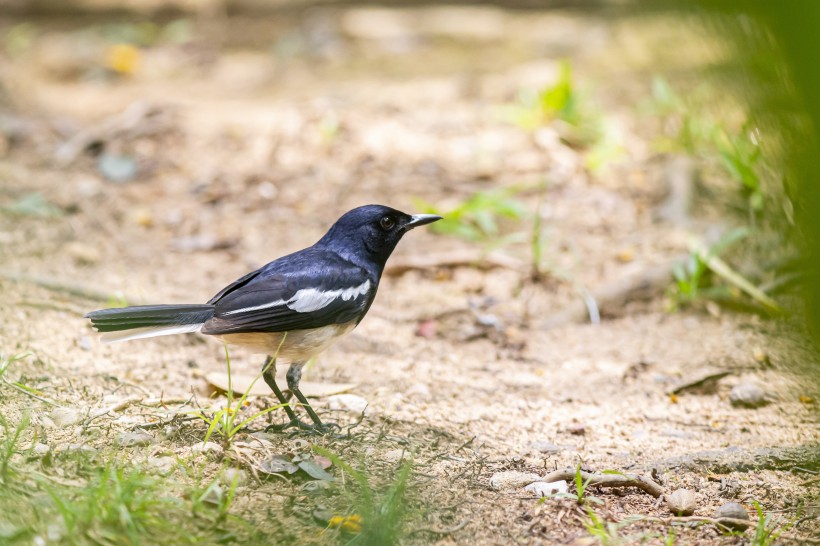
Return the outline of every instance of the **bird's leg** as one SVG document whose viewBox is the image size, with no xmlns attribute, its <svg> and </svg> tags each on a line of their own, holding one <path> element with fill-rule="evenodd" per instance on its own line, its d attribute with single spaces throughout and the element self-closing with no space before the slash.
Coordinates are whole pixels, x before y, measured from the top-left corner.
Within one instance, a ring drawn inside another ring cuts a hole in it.
<svg viewBox="0 0 820 546">
<path fill-rule="evenodd" d="M 300 420 L 288 402 L 288 398 L 277 385 L 275 378 L 275 358 L 268 356 L 265 362 L 263 370 L 263 377 L 265 381 L 272 390 L 286 411 L 289 421 L 281 425 L 271 425 L 265 430 L 272 430 L 278 432 L 294 427 L 303 430 L 316 433 L 324 433 L 330 430 L 324 425 L 298 388 L 298 383 L 301 376 L 301 368 L 304 363 L 292 364 L 288 372 L 287 379 L 290 391 L 296 396 L 299 401 L 306 409 L 314 424 L 309 424 Z M 298 370 L 294 377 L 292 372 L 294 369 Z"/>
<path fill-rule="evenodd" d="M 319 417 L 306 398 L 300 390 L 298 386 L 301 378 L 301 371 L 304 363 L 292 363 L 288 370 L 286 377 L 289 390 L 297 399 L 306 411 L 316 427 L 323 428 L 324 425 Z"/>
<path fill-rule="evenodd" d="M 276 367 L 274 358 L 268 355 L 263 366 L 263 378 L 267 384 L 272 389 L 280 404 L 282 404 L 287 414 L 290 421 L 285 427 L 290 426 L 294 423 L 298 423 L 299 421 L 295 413 L 288 403 L 288 400 L 278 386 L 275 379 Z"/>
</svg>

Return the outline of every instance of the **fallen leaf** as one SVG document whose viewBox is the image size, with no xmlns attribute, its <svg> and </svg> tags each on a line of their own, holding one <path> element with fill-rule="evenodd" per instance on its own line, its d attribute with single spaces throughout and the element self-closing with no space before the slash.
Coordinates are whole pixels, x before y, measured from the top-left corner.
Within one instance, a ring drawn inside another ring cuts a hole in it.
<svg viewBox="0 0 820 546">
<path fill-rule="evenodd" d="M 326 470 L 332 466 L 332 462 L 329 458 L 317 455 L 313 456 L 313 460 L 317 465 Z"/>
<path fill-rule="evenodd" d="M 310 476 L 315 479 L 326 481 L 334 481 L 335 479 L 332 475 L 327 472 L 318 464 L 312 460 L 303 460 L 298 463 L 299 468 Z"/>
<path fill-rule="evenodd" d="M 258 469 L 267 474 L 281 474 L 283 473 L 292 474 L 296 473 L 299 469 L 297 465 L 293 463 L 287 455 L 275 455 L 270 458 L 262 462 L 258 467 Z"/>
</svg>

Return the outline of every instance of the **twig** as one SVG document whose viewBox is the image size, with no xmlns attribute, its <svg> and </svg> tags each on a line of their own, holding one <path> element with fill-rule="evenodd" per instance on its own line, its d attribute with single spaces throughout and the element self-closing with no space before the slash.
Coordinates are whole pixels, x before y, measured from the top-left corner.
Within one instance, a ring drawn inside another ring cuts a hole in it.
<svg viewBox="0 0 820 546">
<path fill-rule="evenodd" d="M 632 474 L 612 474 L 594 473 L 583 471 L 579 471 L 582 479 L 590 485 L 595 485 L 605 487 L 636 487 L 657 498 L 665 493 L 665 489 L 650 478 Z M 571 481 L 575 479 L 576 473 L 576 468 L 565 468 L 565 469 L 554 471 L 541 478 L 541 480 L 546 482 L 565 481 Z"/>
<path fill-rule="evenodd" d="M 711 371 L 704 374 L 700 374 L 693 378 L 684 381 L 673 388 L 670 392 L 672 394 L 680 394 L 687 391 L 693 391 L 714 392 L 716 385 L 719 380 L 732 374 L 733 372 L 729 370 L 720 370 L 716 371 Z"/>
<path fill-rule="evenodd" d="M 105 119 L 96 125 L 77 132 L 57 149 L 55 156 L 60 165 L 69 165 L 94 142 L 106 142 L 117 139 L 128 139 L 159 134 L 173 128 L 172 120 L 168 109 L 145 102 L 135 102 L 122 111 Z"/>
<path fill-rule="evenodd" d="M 134 395 L 126 398 L 111 406 L 97 410 L 90 416 L 86 420 L 83 424 L 85 428 L 94 420 L 108 414 L 113 411 L 121 411 L 134 403 L 141 401 L 142 397 Z"/>
</svg>

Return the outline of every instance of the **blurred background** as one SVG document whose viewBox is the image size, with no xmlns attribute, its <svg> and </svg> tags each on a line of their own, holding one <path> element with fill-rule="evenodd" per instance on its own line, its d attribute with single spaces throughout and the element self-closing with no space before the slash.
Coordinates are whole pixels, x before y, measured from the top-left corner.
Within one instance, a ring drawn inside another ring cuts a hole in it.
<svg viewBox="0 0 820 546">
<path fill-rule="evenodd" d="M 820 305 L 815 279 L 820 268 L 817 125 L 820 121 L 819 6 L 806 2 L 793 9 L 761 1 L 632 2 L 624 0 L 522 0 L 450 3 L 340 0 L 1 0 L 0 5 L 0 241 L 3 353 L 30 351 L 41 360 L 22 368 L 34 386 L 66 385 L 102 396 L 109 373 L 156 391 L 184 393 L 203 380 L 199 368 L 220 369 L 223 349 L 190 339 L 153 341 L 126 349 L 99 347 L 80 315 L 105 305 L 205 301 L 227 283 L 267 261 L 315 242 L 338 216 L 359 204 L 384 203 L 406 211 L 440 213 L 446 219 L 407 237 L 394 255 L 372 313 L 351 338 L 307 371 L 313 379 L 356 382 L 378 415 L 482 438 L 495 454 L 525 453 L 542 431 L 582 426 L 607 433 L 583 441 L 584 460 L 619 466 L 622 441 L 641 446 L 639 461 L 677 451 L 727 447 L 816 444 L 818 376 L 814 349 Z M 655 411 L 697 421 L 721 434 L 666 435 L 645 417 Z M 677 384 L 696 372 L 720 383 L 707 395 L 678 400 Z M 736 414 L 736 389 L 752 382 L 751 406 L 766 414 Z M 774 479 L 770 494 L 781 511 L 796 507 L 779 498 L 792 485 Z M 506 540 L 503 531 L 484 529 L 488 542 Z M 249 372 L 256 368 L 250 356 L 237 353 Z M 816 452 L 801 465 L 816 469 Z M 496 392 L 485 386 L 501 377 Z M 20 410 L 25 398 L 8 403 Z"/>
</svg>

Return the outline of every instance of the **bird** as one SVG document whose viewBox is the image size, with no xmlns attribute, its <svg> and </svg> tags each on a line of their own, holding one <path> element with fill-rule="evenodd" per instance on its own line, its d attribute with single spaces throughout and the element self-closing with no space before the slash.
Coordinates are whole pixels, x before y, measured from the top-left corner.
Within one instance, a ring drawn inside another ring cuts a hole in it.
<svg viewBox="0 0 820 546">
<path fill-rule="evenodd" d="M 315 244 L 272 261 L 229 284 L 204 304 L 174 304 L 133 306 L 92 311 L 84 316 L 101 335 L 104 343 L 192 332 L 199 332 L 228 344 L 241 346 L 266 355 L 262 370 L 263 378 L 287 413 L 288 422 L 274 427 L 278 430 L 294 427 L 307 432 L 328 433 L 333 426 L 324 424 L 299 388 L 303 365 L 356 327 L 366 315 L 374 300 L 387 260 L 405 234 L 412 229 L 438 221 L 443 217 L 433 214 L 408 214 L 384 205 L 371 204 L 355 208 L 343 214 Z M 288 389 L 309 416 L 311 423 L 300 420 L 275 379 L 277 359 L 290 364 L 286 376 Z"/>
</svg>

